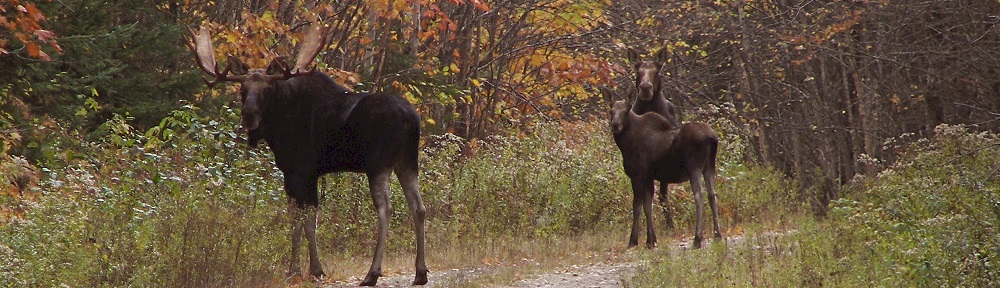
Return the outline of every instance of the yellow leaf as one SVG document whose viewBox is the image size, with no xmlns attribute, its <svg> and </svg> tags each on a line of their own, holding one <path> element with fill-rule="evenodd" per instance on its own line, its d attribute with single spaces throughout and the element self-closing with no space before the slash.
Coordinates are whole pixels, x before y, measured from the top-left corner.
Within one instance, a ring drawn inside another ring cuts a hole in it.
<svg viewBox="0 0 1000 288">
<path fill-rule="evenodd" d="M 456 64 L 454 63 L 452 63 L 449 67 L 452 72 L 460 72 L 460 70 Z"/>
</svg>

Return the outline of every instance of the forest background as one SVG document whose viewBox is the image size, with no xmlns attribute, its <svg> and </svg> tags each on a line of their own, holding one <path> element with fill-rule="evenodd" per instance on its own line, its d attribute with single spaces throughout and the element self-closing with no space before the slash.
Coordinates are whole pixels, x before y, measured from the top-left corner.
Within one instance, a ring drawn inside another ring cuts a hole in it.
<svg viewBox="0 0 1000 288">
<path fill-rule="evenodd" d="M 982 135 L 971 143 L 957 142 L 956 160 L 996 148 L 993 135 L 1000 130 L 1000 1 L 804 1 L 782 0 L 652 1 L 480 0 L 276 1 L 98 1 L 90 0 L 36 1 L 0 1 L 0 173 L 0 211 L 9 233 L 34 210 L 77 208 L 37 205 L 63 189 L 62 197 L 91 200 L 127 194 L 121 207 L 160 206 L 142 201 L 143 193 L 202 191 L 222 186 L 267 182 L 260 195 L 281 197 L 266 151 L 247 151 L 235 143 L 236 85 L 207 90 L 186 43 L 192 29 L 205 25 L 213 32 L 218 57 L 235 54 L 252 66 L 262 66 L 274 56 L 289 55 L 309 24 L 328 25 L 326 49 L 317 57 L 318 68 L 356 91 L 381 91 L 399 95 L 413 103 L 424 118 L 425 168 L 446 170 L 457 165 L 435 155 L 474 160 L 480 151 L 571 169 L 616 173 L 617 155 L 604 128 L 607 109 L 595 87 L 602 85 L 624 90 L 633 83 L 624 55 L 628 47 L 650 52 L 668 48 L 671 56 L 663 71 L 665 95 L 679 107 L 684 121 L 708 121 L 723 134 L 730 168 L 751 166 L 792 190 L 780 199 L 813 215 L 829 215 L 849 187 L 871 187 L 861 184 L 898 164 L 915 143 L 944 135 Z M 621 206 L 613 217 L 598 211 L 586 220 L 553 212 L 522 215 L 526 227 L 565 216 L 563 227 L 531 230 L 534 235 L 569 233 L 597 223 L 622 221 L 624 205 L 616 198 L 585 207 Z M 109 174 L 117 156 L 140 159 L 134 179 Z M 997 167 L 986 165 L 969 189 L 995 192 Z M 447 195 L 431 212 L 458 218 L 467 207 L 455 204 L 460 195 Z M 108 264 L 104 281 L 118 277 L 135 280 L 139 263 L 125 261 L 135 266 L 127 269 Z M 456 189 L 456 175 L 430 175 L 423 178 L 428 187 Z M 755 215 L 746 200 L 729 206 L 732 222 Z M 622 175 L 604 177 L 594 190 L 621 186 Z M 130 249 L 172 240 L 145 235 Z M 133 187 L 151 183 L 164 186 L 146 191 L 122 192 L 113 187 Z M 171 177 L 185 178 L 187 173 L 203 173 L 209 178 L 164 184 Z M 64 183 L 90 179 L 92 187 L 65 188 Z M 510 158 L 512 173 L 533 169 Z M 551 156 L 553 142 L 572 155 Z M 112 256 L 113 245 L 87 252 Z M 594 148 L 593 160 L 573 153 Z M 20 253 L 15 244 L 2 243 L 12 256 Z M 345 184 L 328 184 L 355 191 L 351 177 Z M 245 179 L 234 176 L 240 170 L 257 172 Z M 88 240 L 100 244 L 99 232 L 89 232 Z M 168 213 L 148 207 L 137 214 Z M 84 231 L 100 230 L 92 223 L 78 227 Z M 176 171 L 162 172 L 164 164 L 174 165 Z M 994 195 L 985 202 L 1000 207 Z M 365 215 L 364 210 L 335 213 Z M 118 224 L 142 221 L 125 217 Z M 582 170 L 577 178 L 592 177 Z"/>
</svg>

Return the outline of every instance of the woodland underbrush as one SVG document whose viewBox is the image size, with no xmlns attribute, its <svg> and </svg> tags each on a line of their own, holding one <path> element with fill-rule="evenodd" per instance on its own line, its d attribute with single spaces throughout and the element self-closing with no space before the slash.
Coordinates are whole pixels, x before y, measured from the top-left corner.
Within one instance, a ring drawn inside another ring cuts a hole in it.
<svg viewBox="0 0 1000 288">
<path fill-rule="evenodd" d="M 988 132 L 975 132 L 968 127 L 959 125 L 940 125 L 935 132 L 935 136 L 910 143 L 895 163 L 882 163 L 864 156 L 860 160 L 884 167 L 875 175 L 860 175 L 841 190 L 842 198 L 832 202 L 827 218 L 794 217 L 789 226 L 775 233 L 752 232 L 741 241 L 729 241 L 714 243 L 706 249 L 655 253 L 649 257 L 656 262 L 637 276 L 633 281 L 636 287 L 712 287 L 735 286 L 774 287 L 990 287 L 999 285 L 997 267 L 1000 256 L 1000 163 L 1000 135 Z"/>
<path fill-rule="evenodd" d="M 4 193 L 0 195 L 0 282 L 15 286 L 158 286 L 162 287 L 215 286 L 275 286 L 283 283 L 290 242 L 281 172 L 276 169 L 268 149 L 248 149 L 236 133 L 237 111 L 227 108 L 207 114 L 190 105 L 175 111 L 149 131 L 135 131 L 129 117 L 118 116 L 86 136 L 51 121 L 36 121 L 38 159 L 31 163 L 20 157 L 3 158 Z M 464 139 L 451 134 L 424 136 L 421 155 L 421 193 L 428 212 L 428 259 L 463 258 L 437 255 L 463 246 L 518 242 L 525 238 L 547 241 L 599 231 L 620 230 L 621 237 L 605 240 L 626 244 L 632 196 L 617 150 L 602 118 L 585 121 L 540 123 L 527 130 L 479 139 Z M 722 128 L 723 139 L 717 184 L 725 233 L 738 233 L 744 223 L 779 221 L 797 205 L 773 205 L 790 200 L 795 190 L 778 172 L 744 163 L 743 140 Z M 371 257 L 376 219 L 363 174 L 333 174 L 322 178 L 318 233 L 320 251 L 325 261 Z M 393 209 L 388 248 L 391 256 L 411 252 L 414 240 L 411 221 L 396 180 L 391 185 Z M 672 185 L 670 196 L 680 232 L 693 230 L 693 201 L 687 185 Z M 429 263 L 433 271 L 459 263 Z M 224 115 L 210 118 L 201 114 Z"/>
</svg>

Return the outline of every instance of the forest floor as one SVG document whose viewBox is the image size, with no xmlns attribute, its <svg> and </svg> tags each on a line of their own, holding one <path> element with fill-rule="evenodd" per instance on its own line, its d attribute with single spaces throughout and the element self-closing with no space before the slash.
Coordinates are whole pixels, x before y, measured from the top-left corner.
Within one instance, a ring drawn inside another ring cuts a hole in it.
<svg viewBox="0 0 1000 288">
<path fill-rule="evenodd" d="M 606 244 L 588 244 L 580 251 L 566 253 L 554 250 L 566 249 L 557 247 L 577 246 L 580 239 L 568 239 L 543 244 L 552 248 L 548 253 L 541 253 L 538 258 L 525 257 L 512 261 L 484 260 L 474 264 L 464 264 L 460 262 L 444 265 L 456 265 L 453 267 L 435 267 L 431 264 L 430 281 L 425 287 L 622 287 L 629 287 L 632 277 L 648 265 L 652 255 L 664 253 L 672 254 L 691 249 L 691 235 L 663 235 L 658 248 L 650 249 L 635 247 L 628 250 L 624 244 L 625 237 L 605 235 L 590 235 L 585 241 L 602 242 Z M 413 279 L 412 264 L 412 255 L 401 254 L 393 257 L 404 259 L 408 261 L 384 265 L 385 275 L 379 279 L 377 287 L 410 287 Z M 318 283 L 318 287 L 357 287 L 364 275 L 364 271 L 360 271 L 355 275 L 344 275 Z M 742 234 L 724 238 L 730 244 L 742 242 Z M 356 264 L 361 264 L 363 259 L 358 259 Z"/>
<path fill-rule="evenodd" d="M 521 265 L 537 266 L 523 269 L 513 266 L 482 265 L 477 267 L 468 267 L 445 269 L 438 271 L 431 271 L 429 283 L 423 287 L 602 287 L 624 287 L 641 264 L 627 255 L 610 255 L 603 259 L 588 259 L 579 263 L 566 266 L 546 267 L 534 260 L 524 259 Z M 394 273 L 380 278 L 377 287 L 409 287 L 414 277 L 408 270 L 406 274 Z M 361 276 L 351 277 L 345 281 L 336 281 L 324 282 L 320 287 L 355 287 L 363 280 Z"/>
</svg>

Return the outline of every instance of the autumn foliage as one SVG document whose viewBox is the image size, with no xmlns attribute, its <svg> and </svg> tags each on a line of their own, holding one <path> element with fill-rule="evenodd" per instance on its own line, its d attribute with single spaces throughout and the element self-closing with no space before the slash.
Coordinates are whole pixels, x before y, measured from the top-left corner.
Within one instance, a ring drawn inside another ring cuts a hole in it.
<svg viewBox="0 0 1000 288">
<path fill-rule="evenodd" d="M 5 38 L 5 36 L 0 36 L 0 55 L 10 54 L 12 52 L 10 47 L 22 46 L 15 49 L 23 49 L 29 57 L 44 60 L 51 60 L 51 57 L 42 49 L 42 45 L 47 45 L 56 52 L 62 52 L 62 49 L 57 42 L 55 33 L 42 27 L 46 19 L 45 15 L 37 8 L 36 4 L 30 1 L 6 0 L 0 3 L 0 29 L 6 30 L 12 35 L 12 39 Z M 12 43 L 12 40 L 17 41 Z"/>
<path fill-rule="evenodd" d="M 259 66 L 267 59 L 293 52 L 280 50 L 292 46 L 301 33 L 299 27 L 313 22 L 329 26 L 327 52 L 321 55 L 320 67 L 343 83 L 360 90 L 394 92 L 402 95 L 418 107 L 431 131 L 450 132 L 465 136 L 480 137 L 539 119 L 574 118 L 576 114 L 594 113 L 585 105 L 595 99 L 589 88 L 608 82 L 623 70 L 601 55 L 594 55 L 581 48 L 578 41 L 604 22 L 603 8 L 610 3 L 602 1 L 561 1 L 495 2 L 455 0 L 385 0 L 381 1 L 308 1 L 301 5 L 272 3 L 257 7 L 240 6 L 223 14 L 205 4 L 188 3 L 183 9 L 200 19 L 193 19 L 191 25 L 208 25 L 215 33 L 220 55 L 237 54 Z"/>
<path fill-rule="evenodd" d="M 172 1 L 0 0 L 0 220 L 18 224 L 0 225 L 0 271 L 0 282 L 16 286 L 280 286 L 271 280 L 288 235 L 274 211 L 284 210 L 280 179 L 266 150 L 248 150 L 235 132 L 239 114 L 235 89 L 206 89 L 192 54 L 184 45 L 192 29 L 209 28 L 219 60 L 232 55 L 260 68 L 275 57 L 289 55 L 310 25 L 325 25 L 327 41 L 315 67 L 356 91 L 386 92 L 408 99 L 421 113 L 428 207 L 439 238 L 474 244 L 463 236 L 497 233 L 562 237 L 602 222 L 617 227 L 627 189 L 606 123 L 608 107 L 595 92 L 599 85 L 625 90 L 634 85 L 624 49 L 671 52 L 662 72 L 664 93 L 678 108 L 681 120 L 711 122 L 726 149 L 720 149 L 720 198 L 736 222 L 760 218 L 777 209 L 807 209 L 820 215 L 875 215 L 893 221 L 849 228 L 874 235 L 840 242 L 884 245 L 888 252 L 923 257 L 894 243 L 868 239 L 902 231 L 907 240 L 938 224 L 987 235 L 979 219 L 996 201 L 997 160 L 954 166 L 968 160 L 993 160 L 985 153 L 998 146 L 994 134 L 1000 130 L 1000 2 L 992 0 L 932 1 L 804 1 L 770 0 L 661 1 L 629 0 L 310 0 L 288 1 L 203 0 Z M 939 271 L 956 271 L 990 281 L 897 283 L 883 286 L 982 286 L 997 282 L 984 246 L 953 245 L 964 250 L 928 255 L 902 270 L 872 270 L 874 275 L 932 275 Z M 327 195 L 339 209 L 329 209 L 325 234 L 335 238 L 324 251 L 368 251 L 358 239 L 370 228 L 365 194 Z M 913 199 L 941 208 L 939 195 L 985 197 L 950 209 L 967 211 L 952 220 L 936 212 L 907 219 L 907 206 L 891 201 Z M 324 191 L 347 191 L 363 184 L 360 178 L 331 180 Z M 843 201 L 851 189 L 863 192 L 873 205 Z M 838 269 L 801 271 L 814 276 L 855 275 Z M 933 146 L 909 158 L 900 153 L 913 144 Z M 948 167 L 925 178 L 917 169 Z M 817 286 L 819 282 L 791 282 L 790 286 Z M 870 178 L 893 182 L 868 187 Z M 933 243 L 980 237 L 976 233 Z M 690 199 L 675 199 L 676 210 Z M 951 193 L 938 182 L 955 184 Z"/>
</svg>

